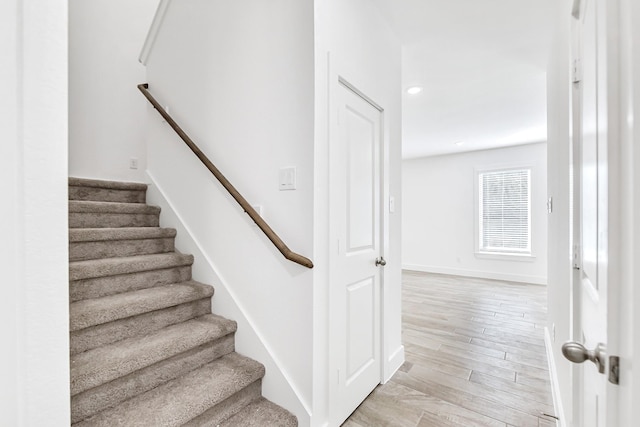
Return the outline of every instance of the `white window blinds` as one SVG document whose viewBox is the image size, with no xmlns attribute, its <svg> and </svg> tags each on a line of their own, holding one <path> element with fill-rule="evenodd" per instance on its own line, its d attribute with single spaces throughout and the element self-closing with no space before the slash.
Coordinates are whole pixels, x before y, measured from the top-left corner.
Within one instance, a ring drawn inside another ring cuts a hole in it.
<svg viewBox="0 0 640 427">
<path fill-rule="evenodd" d="M 479 244 L 481 252 L 518 253 L 531 253 L 530 224 L 530 169 L 515 169 L 479 173 L 479 223 L 480 227 Z"/>
</svg>

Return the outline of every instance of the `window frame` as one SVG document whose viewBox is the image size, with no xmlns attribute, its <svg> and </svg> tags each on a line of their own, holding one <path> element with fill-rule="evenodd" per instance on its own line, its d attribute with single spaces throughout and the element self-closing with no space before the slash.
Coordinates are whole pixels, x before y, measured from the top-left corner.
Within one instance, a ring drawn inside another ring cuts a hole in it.
<svg viewBox="0 0 640 427">
<path fill-rule="evenodd" d="M 475 256 L 478 258 L 497 259 L 517 261 L 535 261 L 532 227 L 533 229 L 532 218 L 532 186 L 534 171 L 533 165 L 529 163 L 523 163 L 479 168 L 475 168 L 475 188 L 474 192 L 475 196 L 474 216 L 475 232 Z M 482 208 L 480 204 L 483 196 L 481 186 L 481 176 L 487 173 L 516 171 L 519 170 L 528 170 L 528 248 L 525 250 L 489 250 L 482 246 L 483 239 L 482 235 L 483 231 L 482 226 Z"/>
</svg>

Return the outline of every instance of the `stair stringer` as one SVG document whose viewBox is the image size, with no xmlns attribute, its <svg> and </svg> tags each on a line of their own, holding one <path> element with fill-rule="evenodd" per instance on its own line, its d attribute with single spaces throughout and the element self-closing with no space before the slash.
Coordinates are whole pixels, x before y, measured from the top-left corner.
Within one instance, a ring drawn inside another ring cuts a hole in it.
<svg viewBox="0 0 640 427">
<path fill-rule="evenodd" d="M 295 414 L 301 427 L 310 426 L 312 413 L 309 402 L 305 401 L 284 367 L 260 332 L 257 323 L 241 304 L 226 280 L 203 248 L 198 239 L 185 222 L 179 212 L 151 172 L 147 169 L 146 173 L 148 180 L 147 203 L 161 207 L 160 226 L 177 229 L 176 250 L 193 255 L 195 260 L 192 266 L 192 275 L 195 280 L 214 285 L 216 306 L 213 310 L 215 314 L 237 321 L 238 328 L 235 334 L 236 351 L 244 355 L 259 361 L 265 366 L 266 373 L 262 381 L 262 393 L 264 397 Z"/>
</svg>

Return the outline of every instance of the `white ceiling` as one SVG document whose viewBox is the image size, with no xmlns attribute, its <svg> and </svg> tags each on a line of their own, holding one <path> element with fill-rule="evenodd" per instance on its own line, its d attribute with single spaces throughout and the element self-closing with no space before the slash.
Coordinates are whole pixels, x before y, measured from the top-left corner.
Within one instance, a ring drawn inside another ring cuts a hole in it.
<svg viewBox="0 0 640 427">
<path fill-rule="evenodd" d="M 410 158 L 437 155 L 515 145 L 546 140 L 546 62 L 552 27 L 553 0 L 375 0 L 397 33 L 403 46 L 403 158 Z M 405 90 L 413 85 L 423 86 L 423 91 L 417 95 L 408 95 Z"/>
</svg>

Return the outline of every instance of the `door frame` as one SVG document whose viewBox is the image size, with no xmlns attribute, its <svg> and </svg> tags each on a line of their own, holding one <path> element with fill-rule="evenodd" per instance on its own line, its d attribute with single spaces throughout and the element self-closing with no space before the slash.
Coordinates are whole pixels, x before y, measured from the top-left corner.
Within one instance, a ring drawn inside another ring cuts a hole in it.
<svg viewBox="0 0 640 427">
<path fill-rule="evenodd" d="M 621 234 L 616 261 L 619 266 L 617 281 L 619 285 L 618 299 L 614 303 L 620 308 L 618 316 L 619 330 L 617 348 L 620 358 L 620 384 L 616 389 L 618 404 L 617 412 L 619 425 L 632 425 L 637 418 L 637 404 L 640 400 L 640 349 L 640 315 L 636 314 L 640 301 L 640 290 L 634 288 L 640 277 L 635 266 L 640 266 L 640 224 L 637 220 L 640 215 L 640 170 L 637 166 L 640 161 L 640 149 L 633 149 L 640 146 L 640 46 L 636 41 L 640 39 L 640 4 L 635 0 L 610 0 L 615 22 L 615 39 L 618 57 L 616 73 L 618 77 L 618 134 L 620 141 L 617 169 L 619 192 L 619 212 L 617 217 Z"/>
<path fill-rule="evenodd" d="M 337 92 L 343 88 L 357 96 L 377 110 L 380 115 L 380 134 L 378 166 L 380 170 L 379 179 L 379 230 L 380 246 L 378 255 L 383 257 L 388 253 L 389 243 L 389 220 L 386 201 L 389 193 L 389 177 L 387 172 L 389 163 L 388 150 L 388 139 L 385 134 L 385 109 L 341 74 L 329 72 L 329 91 L 329 139 L 328 143 L 330 155 L 328 164 L 329 186 L 328 196 L 329 204 L 329 213 L 328 236 L 330 252 L 328 259 L 328 275 L 329 283 L 332 283 L 336 273 L 333 251 L 334 246 L 333 237 L 335 211 L 332 202 L 334 192 L 331 177 L 332 167 L 331 152 L 336 140 L 334 129 L 338 129 L 337 121 L 339 109 Z M 378 355 L 380 363 L 379 382 L 383 384 L 388 366 L 385 349 L 384 314 L 384 296 L 386 270 L 382 268 L 379 273 L 379 283 L 378 320 L 379 342 Z M 336 397 L 331 392 L 335 386 L 335 372 L 333 372 L 334 364 L 329 355 L 328 366 L 329 385 L 328 412 L 328 419 L 334 423 Z M 333 329 L 332 318 L 330 313 L 327 319 L 329 336 L 327 344 L 330 350 L 334 342 L 331 333 Z M 333 297 L 333 288 L 329 284 L 328 297 L 329 307 Z"/>
<path fill-rule="evenodd" d="M 604 2 L 606 25 L 606 80 L 607 94 L 608 220 L 608 256 L 606 277 L 607 285 L 607 364 L 604 375 L 609 373 L 609 356 L 620 356 L 620 386 L 606 382 L 606 426 L 630 425 L 634 411 L 633 402 L 640 397 L 638 370 L 632 371 L 632 365 L 640 361 L 640 316 L 634 316 L 635 303 L 640 303 L 640 292 L 634 292 L 633 283 L 637 276 L 632 265 L 640 265 L 640 246 L 637 229 L 634 225 L 634 218 L 640 211 L 640 181 L 635 170 L 636 161 L 640 161 L 640 150 L 633 150 L 633 144 L 639 142 L 638 134 L 640 126 L 634 126 L 634 112 L 640 112 L 640 91 L 634 85 L 640 83 L 640 49 L 633 46 L 632 23 L 640 24 L 640 8 L 632 5 L 634 0 L 599 0 Z M 582 289 L 578 274 L 573 270 L 572 278 L 573 306 L 571 310 L 572 339 L 580 342 L 580 301 Z M 582 399 L 581 366 L 572 365 L 572 425 L 580 419 Z M 584 4 L 585 0 L 573 0 L 574 17 L 571 26 L 572 66 L 576 54 L 581 49 L 576 18 Z M 572 160 L 580 155 L 580 145 L 576 131 L 581 115 L 571 112 L 572 143 Z M 573 191 L 578 194 L 580 182 L 574 169 Z M 572 84 L 572 110 L 580 93 Z M 574 208 L 571 228 L 579 219 L 579 211 Z M 580 238 L 574 231 L 573 244 Z"/>
</svg>

